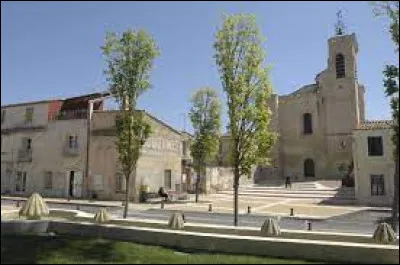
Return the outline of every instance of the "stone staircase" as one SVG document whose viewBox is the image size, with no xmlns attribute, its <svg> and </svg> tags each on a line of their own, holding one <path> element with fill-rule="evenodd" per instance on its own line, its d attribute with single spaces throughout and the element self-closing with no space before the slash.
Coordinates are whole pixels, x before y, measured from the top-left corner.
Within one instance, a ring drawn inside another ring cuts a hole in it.
<svg viewBox="0 0 400 265">
<path fill-rule="evenodd" d="M 285 185 L 273 186 L 269 185 L 267 186 L 255 184 L 239 187 L 239 196 L 264 197 L 296 198 L 303 199 L 321 199 L 328 204 L 351 204 L 355 203 L 355 195 L 354 188 L 350 188 L 333 185 L 330 187 L 323 185 L 317 181 L 308 182 L 298 182 L 292 183 L 292 188 L 285 188 Z M 231 190 L 225 190 L 217 192 L 220 194 L 233 194 L 233 189 Z"/>
</svg>

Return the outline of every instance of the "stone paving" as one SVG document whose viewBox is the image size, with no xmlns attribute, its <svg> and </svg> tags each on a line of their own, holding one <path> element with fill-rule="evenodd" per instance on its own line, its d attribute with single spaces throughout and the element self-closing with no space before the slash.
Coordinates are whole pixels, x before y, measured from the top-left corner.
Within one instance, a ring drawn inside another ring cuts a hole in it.
<svg viewBox="0 0 400 265">
<path fill-rule="evenodd" d="M 342 205 L 338 206 L 318 205 L 323 199 L 313 198 L 307 198 L 263 197 L 239 196 L 239 213 L 244 214 L 248 212 L 248 206 L 251 206 L 251 213 L 255 215 L 269 215 L 290 216 L 290 208 L 293 208 L 295 216 L 309 217 L 324 219 L 357 212 L 371 207 L 351 206 Z M 163 209 L 172 210 L 177 210 L 199 212 L 208 212 L 210 202 L 212 205 L 212 212 L 217 213 L 233 213 L 233 195 L 227 194 L 220 194 L 200 195 L 200 203 L 194 203 L 195 199 L 195 194 L 189 194 L 189 202 L 183 203 L 166 203 Z M 45 198 L 46 201 L 56 203 L 91 206 L 112 207 L 122 207 L 121 201 L 104 201 L 72 200 L 68 201 L 65 199 Z M 161 209 L 160 203 L 152 204 L 148 203 L 144 204 L 136 204 L 130 203 L 129 209 L 135 211 L 145 211 L 151 209 Z M 2 205 L 2 209 L 16 209 L 16 206 L 12 207 L 10 200 L 25 200 L 25 198 L 11 197 L 2 196 L 2 200 L 7 200 L 7 205 Z"/>
<path fill-rule="evenodd" d="M 288 216 L 290 215 L 290 209 L 293 208 L 295 216 L 308 216 L 323 219 L 364 210 L 369 207 L 353 206 L 337 206 L 317 205 L 322 199 L 307 199 L 271 198 L 259 198 L 243 197 L 239 199 L 239 213 L 243 214 L 248 212 L 248 206 L 251 206 L 251 214 Z M 212 205 L 212 211 L 219 213 L 233 213 L 233 197 L 229 195 L 214 194 L 212 195 L 201 195 L 201 201 L 210 201 Z M 186 211 L 207 212 L 209 208 L 209 203 L 191 203 L 187 204 L 166 204 L 164 209 L 169 209 Z M 153 208 L 161 208 L 157 206 Z"/>
</svg>

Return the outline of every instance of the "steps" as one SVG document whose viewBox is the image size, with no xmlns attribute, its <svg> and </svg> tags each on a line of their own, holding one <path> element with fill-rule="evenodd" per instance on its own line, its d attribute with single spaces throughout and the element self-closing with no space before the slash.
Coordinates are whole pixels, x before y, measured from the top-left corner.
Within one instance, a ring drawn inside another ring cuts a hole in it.
<svg viewBox="0 0 400 265">
<path fill-rule="evenodd" d="M 255 184 L 242 187 L 239 187 L 239 196 L 266 197 L 296 198 L 324 199 L 328 202 L 336 203 L 336 202 L 340 203 L 345 202 L 351 203 L 355 202 L 355 193 L 354 188 L 338 187 L 328 187 L 317 182 L 313 181 L 314 182 L 296 182 L 292 184 L 292 188 L 287 189 L 283 186 L 264 186 Z M 233 189 L 231 190 L 225 190 L 218 192 L 218 194 L 233 195 Z"/>
</svg>

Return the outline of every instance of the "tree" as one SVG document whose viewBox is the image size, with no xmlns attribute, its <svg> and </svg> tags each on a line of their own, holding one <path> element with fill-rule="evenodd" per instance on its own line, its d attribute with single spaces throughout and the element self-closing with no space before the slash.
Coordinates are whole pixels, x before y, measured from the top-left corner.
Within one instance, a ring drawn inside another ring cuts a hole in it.
<svg viewBox="0 0 400 265">
<path fill-rule="evenodd" d="M 155 40 L 142 30 L 136 31 L 132 30 L 128 30 L 119 36 L 115 33 L 108 33 L 106 36 L 105 44 L 102 48 L 108 67 L 105 72 L 111 93 L 115 98 L 119 106 L 120 111 L 116 118 L 116 145 L 119 156 L 118 157 L 122 172 L 126 180 L 126 188 L 125 205 L 123 217 L 127 216 L 130 191 L 130 180 L 132 174 L 132 186 L 134 194 L 134 201 L 138 201 L 138 194 L 136 184 L 136 170 L 137 162 L 140 156 L 140 150 L 145 143 L 151 132 L 151 128 L 144 118 L 145 113 L 136 109 L 137 101 L 140 95 L 149 90 L 151 86 L 150 81 L 150 72 L 152 68 L 154 59 L 159 55 L 159 51 L 156 45 Z"/>
<path fill-rule="evenodd" d="M 194 138 L 190 147 L 192 156 L 194 161 L 194 166 L 197 173 L 196 188 L 196 203 L 198 202 L 200 177 L 201 173 L 205 173 L 205 168 L 206 162 L 214 158 L 219 148 L 219 138 L 221 123 L 221 105 L 218 97 L 216 91 L 210 88 L 203 88 L 194 93 L 191 99 L 192 107 L 189 114 L 192 125 L 194 129 Z"/>
<path fill-rule="evenodd" d="M 265 55 L 263 48 L 263 40 L 253 15 L 238 14 L 225 17 L 221 27 L 217 31 L 215 43 L 214 42 L 216 64 L 217 64 L 222 82 L 223 89 L 227 94 L 228 114 L 229 118 L 228 129 L 232 139 L 231 148 L 231 160 L 234 173 L 234 225 L 238 226 L 238 190 L 240 177 L 244 175 L 251 176 L 252 165 L 269 165 L 269 153 L 277 136 L 269 130 L 269 124 L 271 117 L 271 113 L 267 105 L 267 101 L 272 93 L 272 88 L 269 81 L 267 68 L 263 66 Z"/>
<path fill-rule="evenodd" d="M 393 133 L 392 140 L 394 147 L 394 152 L 393 156 L 395 164 L 394 185 L 394 196 L 392 206 L 392 226 L 395 231 L 397 231 L 397 222 L 399 210 L 399 70 L 398 65 L 386 65 L 384 72 L 384 83 L 386 97 L 390 97 L 393 121 Z M 389 32 L 393 41 L 395 44 L 396 48 L 395 52 L 398 60 L 399 44 L 399 1 L 378 1 L 376 2 L 372 2 L 374 9 L 374 14 L 377 16 L 383 16 L 389 18 L 390 24 Z"/>
</svg>

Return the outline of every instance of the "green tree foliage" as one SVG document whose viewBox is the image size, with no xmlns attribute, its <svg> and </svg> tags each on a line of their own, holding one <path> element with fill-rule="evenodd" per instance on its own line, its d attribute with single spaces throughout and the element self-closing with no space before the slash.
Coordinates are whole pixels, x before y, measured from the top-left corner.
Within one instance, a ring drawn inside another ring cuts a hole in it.
<svg viewBox="0 0 400 265">
<path fill-rule="evenodd" d="M 210 88 L 202 88 L 194 93 L 191 99 L 192 106 L 189 115 L 194 131 L 194 138 L 190 147 L 192 156 L 194 161 L 194 165 L 198 175 L 196 183 L 196 202 L 198 202 L 199 184 L 199 180 L 201 173 L 205 173 L 205 167 L 206 163 L 215 157 L 219 147 L 219 139 L 221 123 L 221 104 L 216 91 Z"/>
<path fill-rule="evenodd" d="M 396 221 L 395 221 L 398 215 L 399 209 L 399 70 L 398 65 L 386 65 L 384 72 L 384 84 L 386 96 L 390 98 L 393 121 L 393 134 L 392 139 L 394 146 L 395 176 L 394 174 L 394 198 L 392 206 L 392 225 L 395 231 L 397 230 Z M 389 33 L 396 47 L 395 53 L 397 61 L 399 57 L 399 1 L 372 1 L 374 15 L 389 18 Z"/>
<path fill-rule="evenodd" d="M 269 152 L 275 141 L 276 135 L 270 131 L 269 124 L 271 117 L 271 113 L 267 105 L 267 101 L 273 92 L 268 76 L 268 69 L 264 66 L 265 54 L 263 47 L 263 40 L 254 15 L 239 14 L 226 16 L 217 32 L 214 45 L 215 51 L 215 58 L 219 71 L 223 88 L 227 96 L 229 122 L 228 126 L 232 141 L 231 152 L 231 159 L 234 172 L 234 225 L 237 225 L 238 213 L 238 194 L 239 178 L 243 175 L 250 176 L 253 165 L 267 165 L 269 161 Z"/>
<path fill-rule="evenodd" d="M 138 200 L 136 182 L 136 170 L 137 162 L 140 156 L 140 150 L 145 143 L 151 132 L 151 127 L 146 121 L 144 112 L 136 110 L 137 101 L 140 95 L 149 90 L 151 86 L 150 81 L 150 73 L 153 66 L 154 59 L 159 55 L 159 51 L 156 45 L 155 40 L 151 37 L 143 30 L 135 31 L 131 29 L 126 31 L 120 36 L 115 33 L 108 33 L 106 36 L 105 44 L 102 48 L 108 66 L 105 72 L 109 85 L 109 89 L 119 105 L 120 111 L 117 116 L 116 121 L 116 133 L 117 137 L 116 144 L 119 156 L 118 156 L 122 171 L 126 179 L 126 190 L 125 205 L 123 217 L 126 218 L 128 210 L 130 190 L 131 185 L 133 190 L 133 197 L 136 202 Z M 132 173 L 132 184 L 130 183 Z"/>
</svg>

